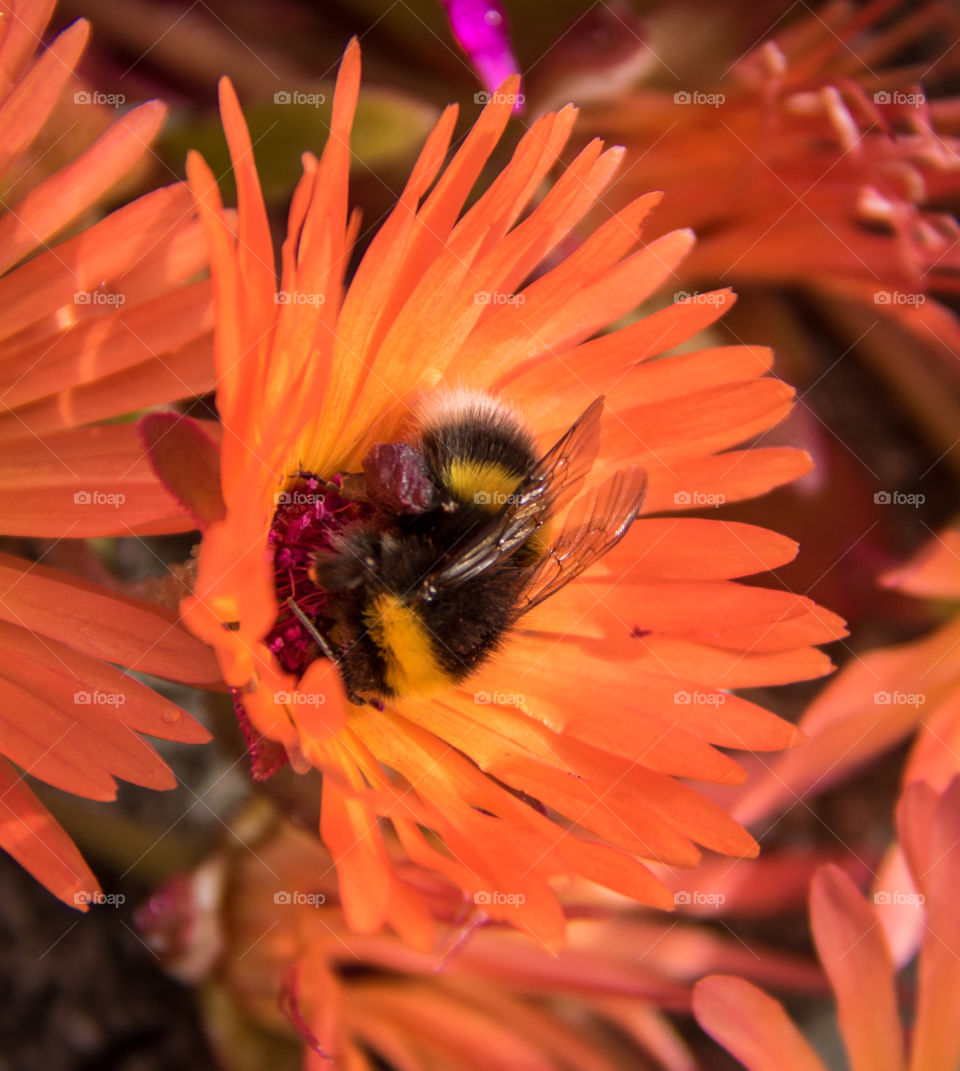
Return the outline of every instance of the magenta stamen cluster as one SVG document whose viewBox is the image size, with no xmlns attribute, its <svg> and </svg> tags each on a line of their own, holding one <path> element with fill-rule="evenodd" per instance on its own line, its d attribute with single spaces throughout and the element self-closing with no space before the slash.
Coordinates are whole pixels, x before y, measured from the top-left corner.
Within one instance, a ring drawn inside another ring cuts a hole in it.
<svg viewBox="0 0 960 1071">
<path fill-rule="evenodd" d="M 300 473 L 298 483 L 278 496 L 277 507 L 268 541 L 274 548 L 275 585 L 279 617 L 265 641 L 285 670 L 299 676 L 320 654 L 315 641 L 290 608 L 288 600 L 292 598 L 307 617 L 317 622 L 321 632 L 326 615 L 327 594 L 313 582 L 310 573 L 316 554 L 331 549 L 334 537 L 346 527 L 362 519 L 370 509 L 339 494 L 339 476 L 326 483 L 310 473 Z"/>
</svg>

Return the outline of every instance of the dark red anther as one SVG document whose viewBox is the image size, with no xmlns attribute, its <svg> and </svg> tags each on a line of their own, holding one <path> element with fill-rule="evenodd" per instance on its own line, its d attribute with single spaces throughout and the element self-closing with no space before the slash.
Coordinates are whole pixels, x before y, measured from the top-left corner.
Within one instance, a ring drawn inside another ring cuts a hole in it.
<svg viewBox="0 0 960 1071">
<path fill-rule="evenodd" d="M 420 452 L 407 442 L 375 444 L 363 460 L 362 465 L 367 484 L 367 492 L 371 500 L 391 512 L 419 513 L 435 507 L 438 501 L 438 492 Z"/>
</svg>

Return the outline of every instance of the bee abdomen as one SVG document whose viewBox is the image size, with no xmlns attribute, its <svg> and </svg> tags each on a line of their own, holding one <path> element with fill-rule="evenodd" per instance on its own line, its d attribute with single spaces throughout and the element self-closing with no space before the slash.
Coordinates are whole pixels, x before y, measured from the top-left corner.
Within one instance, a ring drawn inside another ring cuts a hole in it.
<svg viewBox="0 0 960 1071">
<path fill-rule="evenodd" d="M 478 392 L 460 390 L 438 395 L 422 413 L 421 443 L 424 456 L 435 477 L 458 502 L 476 504 L 490 513 L 499 509 L 531 470 L 536 460 L 536 446 L 522 420 L 512 409 L 488 395 Z"/>
<path fill-rule="evenodd" d="M 424 695 L 435 692 L 452 681 L 436 652 L 436 641 L 422 615 L 400 596 L 385 591 L 376 596 L 365 607 L 363 617 L 367 634 L 378 649 L 383 665 L 384 681 L 390 693 L 397 696 Z"/>
</svg>

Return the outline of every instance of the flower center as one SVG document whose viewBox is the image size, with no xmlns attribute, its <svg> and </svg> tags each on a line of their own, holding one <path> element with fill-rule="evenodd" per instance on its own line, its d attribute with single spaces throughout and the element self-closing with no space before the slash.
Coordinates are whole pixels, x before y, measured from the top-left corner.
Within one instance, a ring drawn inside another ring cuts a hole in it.
<svg viewBox="0 0 960 1071">
<path fill-rule="evenodd" d="M 323 654 L 302 620 L 289 605 L 291 599 L 308 619 L 316 623 L 318 632 L 323 633 L 327 610 L 328 594 L 311 578 L 311 568 L 317 553 L 332 550 L 336 536 L 346 528 L 368 518 L 373 511 L 372 507 L 346 498 L 339 493 L 340 476 L 325 483 L 312 473 L 301 472 L 296 486 L 277 496 L 277 508 L 268 539 L 274 550 L 275 589 L 279 608 L 277 620 L 265 640 L 285 671 L 301 676 L 310 664 Z"/>
</svg>

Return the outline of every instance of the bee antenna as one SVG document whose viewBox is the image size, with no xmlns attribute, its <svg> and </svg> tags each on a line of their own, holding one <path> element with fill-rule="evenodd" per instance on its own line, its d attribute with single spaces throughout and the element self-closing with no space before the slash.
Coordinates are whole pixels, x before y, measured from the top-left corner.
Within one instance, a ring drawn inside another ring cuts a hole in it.
<svg viewBox="0 0 960 1071">
<path fill-rule="evenodd" d="M 291 596 L 286 601 L 291 610 L 326 657 L 335 664 L 339 661 L 328 641 Z"/>
</svg>

